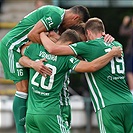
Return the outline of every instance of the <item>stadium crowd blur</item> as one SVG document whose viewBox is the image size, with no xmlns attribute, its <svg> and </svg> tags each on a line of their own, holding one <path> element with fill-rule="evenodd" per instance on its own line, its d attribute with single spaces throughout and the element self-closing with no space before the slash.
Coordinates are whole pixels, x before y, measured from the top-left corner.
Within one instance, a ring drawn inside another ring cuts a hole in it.
<svg viewBox="0 0 133 133">
<path fill-rule="evenodd" d="M 126 74 L 127 82 L 132 93 L 133 95 L 133 16 L 125 16 L 123 19 L 122 23 L 120 27 L 120 31 L 119 32 L 121 36 L 125 36 L 127 40 L 127 42 L 126 47 L 124 52 L 125 54 L 125 58 L 126 70 Z"/>
</svg>

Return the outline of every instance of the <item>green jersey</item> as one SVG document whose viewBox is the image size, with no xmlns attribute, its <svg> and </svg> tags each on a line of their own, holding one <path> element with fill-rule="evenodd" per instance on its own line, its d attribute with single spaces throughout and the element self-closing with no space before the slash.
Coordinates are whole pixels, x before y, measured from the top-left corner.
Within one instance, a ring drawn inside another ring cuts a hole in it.
<svg viewBox="0 0 133 133">
<path fill-rule="evenodd" d="M 42 45 L 36 44 L 31 44 L 25 51 L 25 55 L 29 57 L 30 59 L 34 60 L 38 60 L 44 58 L 46 58 L 47 62 L 44 63 L 46 66 L 52 69 L 52 75 L 47 77 L 47 78 L 41 75 L 33 69 L 30 69 L 30 73 L 28 99 L 28 109 L 27 113 L 34 114 L 59 114 L 60 112 L 60 94 L 64 83 L 68 77 L 67 76 L 70 69 L 74 69 L 75 67 L 79 62 L 80 61 L 76 58 L 72 56 L 58 56 L 52 55 L 47 52 Z M 34 51 L 35 49 L 35 53 Z"/>
<path fill-rule="evenodd" d="M 26 75 L 26 69 L 21 67 L 22 76 L 19 74 L 20 68 L 18 68 L 18 61 L 21 56 L 20 51 L 20 47 L 28 41 L 27 35 L 38 21 L 41 21 L 44 25 L 46 27 L 47 31 L 52 30 L 58 29 L 63 20 L 65 12 L 65 10 L 55 6 L 44 6 L 32 12 L 26 16 L 10 31 L 3 37 L 0 43 L 1 47 L 0 48 L 0 55 L 1 61 L 4 67 L 4 73 L 6 78 L 12 80 L 13 80 L 16 82 L 18 82 L 24 79 L 27 79 L 28 75 Z M 19 79 L 17 78 L 19 75 Z"/>
<path fill-rule="evenodd" d="M 63 83 L 63 88 L 60 95 L 60 105 L 65 106 L 71 105 L 70 104 L 69 101 L 70 103 L 69 99 L 70 101 L 69 97 L 69 93 L 68 86 L 70 82 L 69 78 L 71 71 L 71 69 L 67 74 L 65 80 L 64 85 Z M 68 77 L 68 78 L 67 79 L 67 77 Z"/>
<path fill-rule="evenodd" d="M 41 20 L 45 27 L 46 27 L 47 31 L 58 29 L 58 28 L 62 22 L 65 12 L 65 10 L 61 8 L 54 6 L 44 6 L 30 13 L 26 16 L 10 31 L 3 37 L 2 42 L 3 43 L 10 49 L 11 49 L 15 50 L 19 52 L 19 47 L 24 44 L 28 41 L 27 35 L 29 32 L 34 26 L 37 22 Z"/>
<path fill-rule="evenodd" d="M 86 78 L 89 85 L 90 93 L 91 93 L 91 97 L 94 107 L 95 111 L 100 110 L 100 109 L 110 105 L 124 103 L 133 103 L 133 98 L 131 92 L 130 92 L 125 80 L 125 70 L 123 58 L 122 56 L 121 58 L 115 57 L 107 65 L 101 69 L 93 73 L 86 73 Z M 73 44 L 70 46 L 77 56 L 78 55 L 79 55 L 89 62 L 105 54 L 110 51 L 113 46 L 122 46 L 119 42 L 115 41 L 113 43 L 109 44 L 110 43 L 105 43 L 103 38 L 97 38 L 97 39 L 85 42 L 81 42 Z"/>
</svg>

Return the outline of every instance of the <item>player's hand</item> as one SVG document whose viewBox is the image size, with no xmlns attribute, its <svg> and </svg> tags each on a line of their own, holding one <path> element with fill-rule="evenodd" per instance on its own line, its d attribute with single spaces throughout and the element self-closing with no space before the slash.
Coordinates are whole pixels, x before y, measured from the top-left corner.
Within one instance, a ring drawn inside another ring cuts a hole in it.
<svg viewBox="0 0 133 133">
<path fill-rule="evenodd" d="M 111 43 L 115 40 L 111 35 L 103 33 L 105 43 L 106 42 L 107 43 Z"/>
<path fill-rule="evenodd" d="M 117 46 L 113 46 L 111 52 L 113 52 L 114 57 L 121 57 L 123 55 L 123 51 L 121 47 L 119 46 L 115 47 Z"/>
<path fill-rule="evenodd" d="M 50 31 L 48 35 L 48 36 L 50 39 L 51 40 L 56 43 L 60 37 L 60 35 L 53 31 Z"/>
<path fill-rule="evenodd" d="M 34 61 L 32 64 L 32 68 L 41 74 L 42 76 L 46 77 L 48 74 L 49 76 L 52 75 L 52 70 L 44 65 L 43 62 L 44 62 L 48 61 L 44 58 L 38 61 Z"/>
</svg>

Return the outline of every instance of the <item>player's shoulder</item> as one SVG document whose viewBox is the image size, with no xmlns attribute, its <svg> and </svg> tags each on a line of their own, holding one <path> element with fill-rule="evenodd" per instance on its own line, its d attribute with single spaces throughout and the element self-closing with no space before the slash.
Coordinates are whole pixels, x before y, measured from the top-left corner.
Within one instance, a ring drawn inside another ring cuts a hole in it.
<svg viewBox="0 0 133 133">
<path fill-rule="evenodd" d="M 104 42 L 102 41 L 104 40 L 98 39 L 94 39 L 96 40 L 89 40 L 85 42 L 85 44 L 93 46 L 93 45 L 97 45 Z"/>
<path fill-rule="evenodd" d="M 38 43 L 32 43 L 28 46 L 33 47 L 35 47 L 39 45 Z"/>
<path fill-rule="evenodd" d="M 78 47 L 77 46 L 79 47 L 87 44 L 85 43 L 87 42 L 76 42 L 78 43 L 74 43 L 68 46 L 72 47 L 70 46 L 74 47 Z"/>
<path fill-rule="evenodd" d="M 29 45 L 28 48 L 28 49 L 32 49 L 36 50 L 41 47 L 43 47 L 43 46 L 37 43 L 33 43 Z"/>
<path fill-rule="evenodd" d="M 97 38 L 93 40 L 88 41 L 91 43 L 103 43 L 104 41 L 104 37 L 100 37 L 102 38 Z"/>
<path fill-rule="evenodd" d="M 122 46 L 122 44 L 121 43 L 117 41 L 113 41 L 112 43 L 116 46 Z"/>
<path fill-rule="evenodd" d="M 42 10 L 41 9 L 43 10 L 52 11 L 57 11 L 64 10 L 64 9 L 57 6 L 51 5 L 45 5 L 47 6 L 43 6 L 38 9 Z"/>
</svg>

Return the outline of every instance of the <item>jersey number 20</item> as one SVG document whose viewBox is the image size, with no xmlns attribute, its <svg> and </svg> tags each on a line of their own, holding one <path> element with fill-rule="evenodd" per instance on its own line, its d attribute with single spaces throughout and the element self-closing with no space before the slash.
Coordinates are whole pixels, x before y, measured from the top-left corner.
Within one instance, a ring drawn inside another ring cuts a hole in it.
<svg viewBox="0 0 133 133">
<path fill-rule="evenodd" d="M 40 83 L 39 83 L 34 80 L 38 77 L 39 73 L 37 71 L 32 78 L 31 83 L 32 84 L 38 87 L 39 87 L 40 84 L 41 88 L 49 90 L 51 90 L 53 85 L 54 80 L 54 76 L 56 73 L 56 67 L 49 64 L 44 65 L 52 69 L 52 75 L 50 76 L 49 83 L 47 86 L 45 84 L 44 86 L 46 78 L 43 76 L 42 75 L 41 79 Z"/>
</svg>

